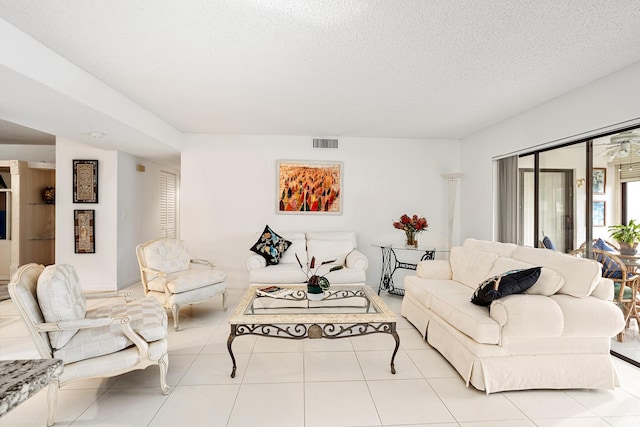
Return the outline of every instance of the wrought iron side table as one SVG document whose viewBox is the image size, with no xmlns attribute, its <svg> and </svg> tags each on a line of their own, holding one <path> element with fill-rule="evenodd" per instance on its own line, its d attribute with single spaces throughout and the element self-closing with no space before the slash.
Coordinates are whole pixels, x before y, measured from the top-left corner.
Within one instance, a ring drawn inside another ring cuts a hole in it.
<svg viewBox="0 0 640 427">
<path fill-rule="evenodd" d="M 430 260 L 434 260 L 437 252 L 450 252 L 447 250 L 442 250 L 434 248 L 415 247 L 387 244 L 373 244 L 372 246 L 380 248 L 382 253 L 382 263 L 381 276 L 378 291 L 378 296 L 383 289 L 393 295 L 404 296 L 404 289 L 396 287 L 393 280 L 393 276 L 397 269 L 416 270 L 418 264 L 403 262 L 398 260 L 395 250 L 402 250 L 424 252 L 419 261 Z"/>
</svg>

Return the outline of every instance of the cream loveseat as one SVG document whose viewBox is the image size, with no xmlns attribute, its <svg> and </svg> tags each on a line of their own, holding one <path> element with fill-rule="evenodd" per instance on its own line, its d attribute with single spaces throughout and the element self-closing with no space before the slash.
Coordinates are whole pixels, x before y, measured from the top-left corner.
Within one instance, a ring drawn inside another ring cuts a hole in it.
<svg viewBox="0 0 640 427">
<path fill-rule="evenodd" d="M 347 231 L 335 231 L 333 232 L 278 232 L 279 235 L 292 243 L 283 254 L 278 264 L 268 266 L 264 257 L 253 253 L 248 259 L 246 265 L 249 272 L 249 279 L 251 284 L 301 284 L 307 280 L 295 257 L 296 253 L 304 266 L 315 256 L 317 265 L 325 261 L 336 260 L 331 264 L 325 265 L 319 268 L 318 275 L 326 274 L 333 265 L 344 265 L 342 269 L 330 273 L 326 276 L 331 284 L 345 284 L 366 283 L 367 257 L 356 249 L 357 245 L 356 233 Z"/>
<path fill-rule="evenodd" d="M 452 248 L 449 261 L 440 260 L 419 262 L 415 275 L 405 277 L 405 292 L 401 312 L 425 337 L 428 342 L 448 360 L 468 384 L 489 393 L 507 390 L 588 388 L 593 389 L 612 389 L 619 384 L 609 353 L 611 338 L 624 329 L 622 311 L 612 303 L 613 287 L 611 280 L 601 278 L 601 265 L 594 261 L 578 258 L 546 249 L 538 249 L 510 244 L 467 239 L 462 246 Z M 539 280 L 524 293 L 506 296 L 492 302 L 488 308 L 470 303 L 474 290 L 487 278 L 515 269 L 528 268 L 542 266 Z"/>
</svg>

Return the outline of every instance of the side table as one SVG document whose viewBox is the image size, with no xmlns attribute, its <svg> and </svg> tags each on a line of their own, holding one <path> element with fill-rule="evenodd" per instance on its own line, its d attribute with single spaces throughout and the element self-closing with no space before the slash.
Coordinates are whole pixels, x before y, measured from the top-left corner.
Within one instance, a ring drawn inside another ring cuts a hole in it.
<svg viewBox="0 0 640 427">
<path fill-rule="evenodd" d="M 378 295 L 383 290 L 393 295 L 404 296 L 405 292 L 403 288 L 399 288 L 394 285 L 393 276 L 397 269 L 416 270 L 417 264 L 399 261 L 395 251 L 400 250 L 424 252 L 419 261 L 430 260 L 434 260 L 437 252 L 450 252 L 447 250 L 441 250 L 434 248 L 415 247 L 386 244 L 373 244 L 372 246 L 380 248 L 382 253 L 382 261 L 381 276 L 378 291 Z"/>
</svg>

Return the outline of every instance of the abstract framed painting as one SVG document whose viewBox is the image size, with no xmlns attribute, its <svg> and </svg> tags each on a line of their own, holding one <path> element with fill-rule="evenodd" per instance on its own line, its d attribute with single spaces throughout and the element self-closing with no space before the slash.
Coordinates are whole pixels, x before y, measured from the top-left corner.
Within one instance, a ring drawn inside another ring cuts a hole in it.
<svg viewBox="0 0 640 427">
<path fill-rule="evenodd" d="M 98 203 L 98 160 L 73 160 L 73 203 Z"/>
<path fill-rule="evenodd" d="M 75 246 L 75 253 L 80 254 L 91 253 L 95 253 L 95 210 L 74 210 L 74 224 Z"/>
<path fill-rule="evenodd" d="M 343 163 L 334 161 L 305 161 L 277 160 L 277 193 L 276 210 L 278 214 L 317 214 L 338 215 L 342 214 L 343 198 L 342 186 L 343 182 Z"/>
</svg>

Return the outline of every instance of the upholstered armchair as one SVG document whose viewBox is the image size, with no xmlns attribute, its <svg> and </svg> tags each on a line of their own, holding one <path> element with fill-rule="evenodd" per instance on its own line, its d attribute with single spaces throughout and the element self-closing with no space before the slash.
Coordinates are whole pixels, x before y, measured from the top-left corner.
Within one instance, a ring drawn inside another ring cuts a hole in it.
<svg viewBox="0 0 640 427">
<path fill-rule="evenodd" d="M 226 297 L 227 293 L 226 274 L 220 270 L 216 270 L 214 264 L 206 260 L 190 259 L 187 248 L 182 240 L 164 238 L 152 240 L 137 246 L 136 251 L 145 295 L 151 296 L 172 312 L 175 331 L 179 329 L 179 311 L 182 306 L 202 302 L 214 296 L 221 295 L 223 309 L 226 310 Z"/>
<path fill-rule="evenodd" d="M 63 363 L 63 372 L 54 378 L 49 386 L 48 395 L 49 408 L 47 426 L 54 423 L 58 388 L 73 380 L 114 376 L 153 365 L 160 366 L 160 385 L 163 393 L 167 394 L 169 390 L 166 380 L 168 366 L 167 343 L 167 315 L 163 307 L 151 297 L 131 302 L 117 302 L 110 305 L 101 304 L 92 309 L 87 309 L 86 298 L 124 297 L 128 301 L 131 292 L 83 294 L 75 269 L 69 265 L 53 265 L 46 267 L 36 264 L 28 264 L 19 268 L 13 276 L 8 287 L 10 295 L 26 325 L 41 357 L 45 359 L 60 359 Z"/>
</svg>

